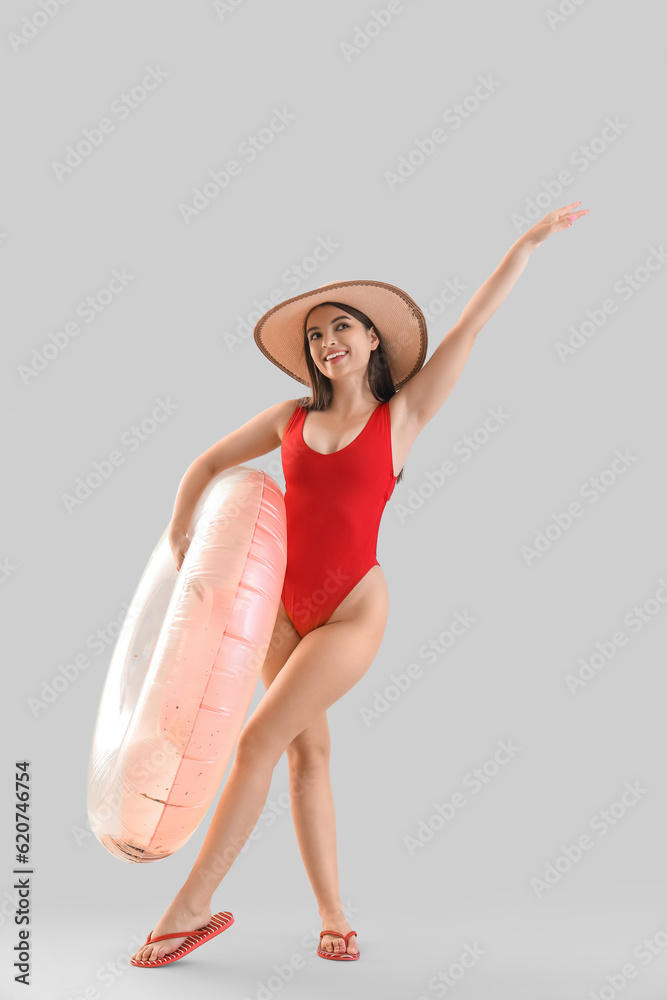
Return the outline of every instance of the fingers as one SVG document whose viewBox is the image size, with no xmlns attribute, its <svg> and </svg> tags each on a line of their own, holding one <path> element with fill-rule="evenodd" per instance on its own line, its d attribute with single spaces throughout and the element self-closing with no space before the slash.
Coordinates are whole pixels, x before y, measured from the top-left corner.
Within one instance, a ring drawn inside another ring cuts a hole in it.
<svg viewBox="0 0 667 1000">
<path fill-rule="evenodd" d="M 572 211 L 578 206 L 581 205 L 581 201 L 578 201 L 555 211 L 552 215 L 552 220 L 557 222 L 567 217 L 568 225 L 583 215 L 588 213 L 588 209 L 576 211 Z"/>
<path fill-rule="evenodd" d="M 573 210 L 582 202 L 578 201 L 555 211 L 547 215 L 543 221 L 547 222 L 551 232 L 556 232 L 569 227 L 576 221 L 584 215 L 588 213 L 588 209 Z"/>
<path fill-rule="evenodd" d="M 569 205 L 556 210 L 551 214 L 552 220 L 558 220 L 563 217 L 564 214 L 569 213 L 574 209 L 581 204 L 581 201 L 578 201 Z"/>
<path fill-rule="evenodd" d="M 588 209 L 577 212 L 568 214 L 566 217 L 567 222 L 565 227 L 568 227 L 572 225 L 574 221 L 575 221 L 584 215 L 588 213 Z"/>
</svg>

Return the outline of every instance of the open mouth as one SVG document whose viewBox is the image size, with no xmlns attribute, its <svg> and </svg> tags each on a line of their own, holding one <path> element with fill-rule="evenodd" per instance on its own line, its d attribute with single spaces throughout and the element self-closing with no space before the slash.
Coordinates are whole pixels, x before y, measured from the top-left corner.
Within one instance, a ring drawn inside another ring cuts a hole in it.
<svg viewBox="0 0 667 1000">
<path fill-rule="evenodd" d="M 335 352 L 335 356 L 334 356 L 329 359 L 325 358 L 324 361 L 328 364 L 334 364 L 337 362 L 342 360 L 347 355 L 348 351 L 342 352 Z"/>
</svg>

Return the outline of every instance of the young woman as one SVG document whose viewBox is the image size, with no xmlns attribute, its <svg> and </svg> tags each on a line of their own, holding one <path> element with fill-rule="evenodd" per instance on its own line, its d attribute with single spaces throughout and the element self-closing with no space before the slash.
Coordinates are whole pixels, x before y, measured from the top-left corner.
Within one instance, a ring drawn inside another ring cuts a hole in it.
<svg viewBox="0 0 667 1000">
<path fill-rule="evenodd" d="M 334 804 L 329 778 L 329 735 L 326 710 L 354 686 L 369 669 L 380 646 L 388 615 L 388 586 L 375 554 L 380 519 L 414 440 L 441 407 L 459 377 L 479 331 L 508 295 L 536 247 L 586 213 L 576 202 L 547 215 L 515 242 L 494 272 L 477 291 L 426 364 L 426 326 L 422 312 L 407 294 L 394 286 L 374 281 L 335 282 L 278 304 L 261 318 L 255 330 L 255 340 L 268 359 L 312 389 L 312 397 L 274 404 L 211 447 L 191 464 L 180 484 L 170 527 L 170 543 L 179 570 L 189 543 L 186 532 L 197 501 L 208 482 L 221 471 L 247 462 L 280 447 L 286 483 L 287 567 L 273 634 L 261 673 L 266 692 L 240 734 L 233 763 L 209 830 L 190 874 L 131 963 L 148 968 L 176 960 L 229 926 L 231 915 L 223 911 L 212 917 L 211 898 L 254 828 L 265 805 L 275 765 L 286 750 L 289 764 L 291 807 L 302 858 L 318 904 L 323 929 L 317 953 L 325 958 L 352 960 L 360 957 L 355 932 L 344 918 L 338 882 Z"/>
</svg>

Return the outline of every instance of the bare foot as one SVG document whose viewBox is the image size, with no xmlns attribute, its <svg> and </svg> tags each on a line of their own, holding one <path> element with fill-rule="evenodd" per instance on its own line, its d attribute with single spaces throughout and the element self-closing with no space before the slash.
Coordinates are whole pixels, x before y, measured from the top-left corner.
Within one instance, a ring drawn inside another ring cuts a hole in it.
<svg viewBox="0 0 667 1000">
<path fill-rule="evenodd" d="M 212 914 L 210 906 L 198 910 L 194 910 L 187 906 L 177 895 L 155 926 L 151 934 L 151 938 L 158 937 L 163 934 L 181 931 L 187 932 L 184 936 L 171 938 L 151 944 L 150 942 L 141 946 L 132 957 L 137 961 L 152 961 L 164 957 L 177 949 L 190 934 L 204 926 L 210 921 Z"/>
<path fill-rule="evenodd" d="M 324 952 L 330 952 L 336 954 L 342 954 L 347 950 L 348 954 L 358 954 L 357 939 L 355 934 L 348 938 L 347 949 L 343 938 L 330 935 L 323 935 L 320 940 L 320 950 Z M 334 929 L 345 936 L 352 929 L 348 921 L 338 916 L 327 917 L 325 914 L 322 918 L 322 929 Z"/>
</svg>

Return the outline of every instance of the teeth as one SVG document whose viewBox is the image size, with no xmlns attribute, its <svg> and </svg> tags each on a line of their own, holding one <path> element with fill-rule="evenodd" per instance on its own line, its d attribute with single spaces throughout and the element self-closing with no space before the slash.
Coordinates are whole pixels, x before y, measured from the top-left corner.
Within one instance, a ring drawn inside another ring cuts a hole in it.
<svg viewBox="0 0 667 1000">
<path fill-rule="evenodd" d="M 343 355 L 347 352 L 343 351 L 340 351 L 342 352 L 337 352 L 326 357 L 324 361 L 328 361 L 335 357 Z"/>
</svg>

